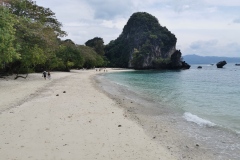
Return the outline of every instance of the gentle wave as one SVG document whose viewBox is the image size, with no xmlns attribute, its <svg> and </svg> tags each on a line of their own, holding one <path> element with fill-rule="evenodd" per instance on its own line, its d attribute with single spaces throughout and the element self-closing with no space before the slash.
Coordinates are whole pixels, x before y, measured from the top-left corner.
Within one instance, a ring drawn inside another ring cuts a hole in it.
<svg viewBox="0 0 240 160">
<path fill-rule="evenodd" d="M 201 118 L 196 115 L 194 115 L 188 112 L 185 112 L 183 116 L 187 121 L 196 123 L 197 124 L 200 126 L 207 126 L 211 127 L 217 125 L 207 120 Z"/>
</svg>

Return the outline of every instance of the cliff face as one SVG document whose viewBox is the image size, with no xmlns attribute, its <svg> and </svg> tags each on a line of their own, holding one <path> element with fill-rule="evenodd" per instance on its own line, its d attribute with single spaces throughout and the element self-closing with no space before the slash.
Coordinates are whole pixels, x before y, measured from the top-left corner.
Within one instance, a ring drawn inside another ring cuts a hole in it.
<svg viewBox="0 0 240 160">
<path fill-rule="evenodd" d="M 132 15 L 124 27 L 123 31 L 119 37 L 115 40 L 110 42 L 105 48 L 105 54 L 110 61 L 110 65 L 114 67 L 122 67 L 139 69 L 143 69 L 156 68 L 154 64 L 162 62 L 163 59 L 165 64 L 166 63 L 171 61 L 171 56 L 176 50 L 176 44 L 177 40 L 174 34 L 171 33 L 166 27 L 162 27 L 154 16 L 144 12 L 137 12 Z"/>
<path fill-rule="evenodd" d="M 175 44 L 174 46 L 172 46 L 172 48 L 168 49 L 170 50 L 166 52 L 162 52 L 160 47 L 158 46 L 153 46 L 153 48 L 149 53 L 144 56 L 142 64 L 141 64 L 138 66 L 134 65 L 134 56 L 133 58 L 134 53 L 133 51 L 130 55 L 130 57 L 128 65 L 129 68 L 140 68 L 138 69 L 144 68 L 142 69 L 151 68 L 157 68 L 153 66 L 153 62 L 158 59 L 160 58 L 165 59 L 169 59 L 171 56 L 176 50 Z"/>
</svg>

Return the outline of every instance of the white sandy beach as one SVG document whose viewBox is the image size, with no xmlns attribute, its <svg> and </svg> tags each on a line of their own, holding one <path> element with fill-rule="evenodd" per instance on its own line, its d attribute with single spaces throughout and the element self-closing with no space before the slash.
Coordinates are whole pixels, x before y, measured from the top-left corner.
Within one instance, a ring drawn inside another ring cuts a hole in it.
<svg viewBox="0 0 240 160">
<path fill-rule="evenodd" d="M 4 79 L 0 79 L 0 112 L 0 159 L 7 160 L 81 160 L 91 160 L 95 159 L 110 160 L 131 160 L 135 159 L 148 160 L 160 160 L 183 159 L 174 155 L 164 146 L 163 146 L 151 137 L 147 135 L 141 126 L 124 115 L 124 110 L 118 106 L 119 104 L 94 87 L 92 76 L 98 73 L 94 70 L 83 71 L 73 71 L 70 73 L 52 72 L 52 80 L 44 80 L 40 74 L 30 74 L 26 80 L 22 79 L 14 80 L 10 78 Z"/>
</svg>

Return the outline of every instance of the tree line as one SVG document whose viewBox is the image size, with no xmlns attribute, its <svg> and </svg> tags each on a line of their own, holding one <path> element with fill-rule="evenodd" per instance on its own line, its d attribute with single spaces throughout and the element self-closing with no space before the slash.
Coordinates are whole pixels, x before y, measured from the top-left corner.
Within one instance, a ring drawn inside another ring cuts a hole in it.
<svg viewBox="0 0 240 160">
<path fill-rule="evenodd" d="M 107 61 L 104 55 L 104 45 L 103 39 L 97 37 L 86 42 L 85 45 L 77 45 L 71 39 L 61 40 L 61 38 L 67 36 L 67 33 L 61 29 L 62 25 L 56 18 L 54 13 L 50 9 L 39 6 L 32 0 L 2 0 L 0 7 L 0 73 L 6 75 L 14 73 L 21 73 L 40 72 L 44 70 L 53 70 L 70 71 L 71 68 L 89 68 L 105 66 L 107 65 Z"/>
</svg>

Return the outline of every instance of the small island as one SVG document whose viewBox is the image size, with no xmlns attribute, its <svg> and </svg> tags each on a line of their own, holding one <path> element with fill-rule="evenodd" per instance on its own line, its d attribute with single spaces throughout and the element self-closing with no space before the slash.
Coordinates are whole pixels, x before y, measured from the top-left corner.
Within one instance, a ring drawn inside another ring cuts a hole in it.
<svg viewBox="0 0 240 160">
<path fill-rule="evenodd" d="M 190 65 L 182 61 L 181 52 L 180 50 L 176 50 L 176 45 L 177 39 L 174 34 L 170 32 L 167 28 L 160 25 L 157 18 L 145 12 L 137 12 L 132 15 L 123 29 L 123 31 L 117 39 L 110 42 L 105 48 L 106 57 L 109 59 L 111 68 L 112 67 L 132 68 L 137 69 L 189 69 Z"/>
</svg>

